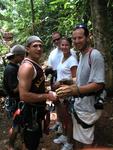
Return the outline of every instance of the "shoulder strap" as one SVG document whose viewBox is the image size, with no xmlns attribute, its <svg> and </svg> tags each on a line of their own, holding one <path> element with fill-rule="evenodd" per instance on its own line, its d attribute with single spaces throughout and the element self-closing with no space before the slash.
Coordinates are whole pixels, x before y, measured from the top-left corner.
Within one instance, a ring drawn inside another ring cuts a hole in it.
<svg viewBox="0 0 113 150">
<path fill-rule="evenodd" d="M 89 60 L 88 60 L 90 68 L 91 68 L 91 55 L 93 48 L 91 48 L 89 52 Z"/>
</svg>

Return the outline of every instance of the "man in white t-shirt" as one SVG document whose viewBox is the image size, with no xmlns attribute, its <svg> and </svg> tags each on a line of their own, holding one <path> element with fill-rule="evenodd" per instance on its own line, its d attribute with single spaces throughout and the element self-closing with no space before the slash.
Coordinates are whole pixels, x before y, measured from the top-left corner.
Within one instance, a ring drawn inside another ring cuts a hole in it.
<svg viewBox="0 0 113 150">
<path fill-rule="evenodd" d="M 57 32 L 53 32 L 52 35 L 52 40 L 54 48 L 50 53 L 49 57 L 48 58 L 48 66 L 51 67 L 54 72 L 54 76 L 52 78 L 52 82 L 51 86 L 52 90 L 53 90 L 55 82 L 56 82 L 57 77 L 56 72 L 58 64 L 59 64 L 63 54 L 59 47 L 61 36 L 61 34 L 60 33 L 56 31 Z M 60 120 L 60 116 L 59 118 L 60 109 L 59 111 L 60 106 L 57 106 L 60 104 L 55 104 L 56 108 L 57 116 L 57 121 L 55 125 L 51 127 L 50 126 L 50 130 L 55 130 L 55 131 L 57 130 L 58 132 L 62 132 L 62 128 L 61 125 L 62 127 Z"/>
<path fill-rule="evenodd" d="M 75 84 L 68 86 L 67 85 L 63 86 L 56 90 L 58 97 L 65 97 L 71 95 L 72 95 L 76 98 L 74 98 L 74 103 L 72 112 L 73 124 L 73 137 L 76 145 L 75 146 L 76 149 L 80 149 L 86 147 L 91 147 L 94 139 L 94 131 L 95 123 L 99 118 L 101 116 L 102 110 L 98 109 L 95 107 L 96 97 L 97 93 L 104 88 L 105 84 L 105 72 L 104 59 L 102 55 L 99 50 L 90 47 L 89 42 L 89 32 L 86 26 L 82 25 L 79 25 L 74 28 L 72 35 L 73 42 L 75 47 L 81 52 L 78 68 L 77 69 L 76 80 Z"/>
<path fill-rule="evenodd" d="M 61 34 L 58 32 L 53 32 L 52 35 L 52 41 L 55 48 L 51 51 L 49 56 L 48 59 L 48 65 L 50 68 L 51 66 L 53 70 L 56 70 L 58 65 L 60 61 L 62 56 L 62 52 L 59 47 L 59 42 L 61 38 Z"/>
</svg>

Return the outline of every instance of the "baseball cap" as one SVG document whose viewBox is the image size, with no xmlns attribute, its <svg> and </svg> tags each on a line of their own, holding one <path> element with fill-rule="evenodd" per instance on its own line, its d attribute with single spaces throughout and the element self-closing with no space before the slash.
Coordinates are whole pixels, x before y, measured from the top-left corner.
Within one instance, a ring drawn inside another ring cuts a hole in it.
<svg viewBox="0 0 113 150">
<path fill-rule="evenodd" d="M 27 47 L 33 42 L 34 42 L 38 41 L 42 43 L 42 40 L 37 36 L 34 35 L 29 37 L 28 38 L 26 42 L 26 47 Z"/>
<path fill-rule="evenodd" d="M 7 60 L 9 57 L 16 55 L 25 55 L 26 52 L 25 47 L 19 44 L 15 45 L 11 48 L 9 53 L 7 54 L 6 55 Z"/>
</svg>

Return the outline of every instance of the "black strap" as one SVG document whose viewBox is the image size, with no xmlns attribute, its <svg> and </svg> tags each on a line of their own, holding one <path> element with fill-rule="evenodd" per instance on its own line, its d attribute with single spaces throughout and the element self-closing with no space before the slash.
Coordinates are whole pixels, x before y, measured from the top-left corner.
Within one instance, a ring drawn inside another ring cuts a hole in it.
<svg viewBox="0 0 113 150">
<path fill-rule="evenodd" d="M 89 93 L 81 94 L 78 96 L 74 96 L 74 98 L 78 98 L 78 97 L 82 98 L 86 96 L 95 96 L 97 92 L 91 92 Z"/>
<path fill-rule="evenodd" d="M 75 103 L 74 97 L 70 97 L 70 99 L 68 99 L 68 108 L 70 113 L 72 113 L 77 121 L 77 123 L 81 125 L 84 129 L 90 128 L 95 124 L 88 124 L 81 120 L 78 116 L 74 108 L 74 101 Z"/>
<path fill-rule="evenodd" d="M 75 111 L 73 113 L 75 118 L 77 121 L 77 123 L 81 125 L 84 129 L 90 128 L 95 124 L 87 124 L 80 119 Z"/>
<path fill-rule="evenodd" d="M 89 65 L 91 69 L 91 54 L 93 49 L 91 48 L 89 52 Z"/>
</svg>

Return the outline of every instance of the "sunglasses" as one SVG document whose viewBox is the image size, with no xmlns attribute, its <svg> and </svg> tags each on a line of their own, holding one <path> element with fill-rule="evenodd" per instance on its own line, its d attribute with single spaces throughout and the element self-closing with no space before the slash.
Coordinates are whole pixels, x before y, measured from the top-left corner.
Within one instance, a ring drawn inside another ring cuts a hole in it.
<svg viewBox="0 0 113 150">
<path fill-rule="evenodd" d="M 76 26 L 75 25 L 74 29 L 83 28 L 83 29 L 87 29 L 88 30 L 86 25 L 82 24 L 80 24 Z"/>
<path fill-rule="evenodd" d="M 76 26 L 73 28 L 73 31 L 77 29 L 84 29 L 85 34 L 86 38 L 89 34 L 89 32 L 87 26 L 83 24 L 80 24 Z"/>
<path fill-rule="evenodd" d="M 59 38 L 55 39 L 54 38 L 53 42 L 59 41 L 61 39 Z"/>
</svg>

